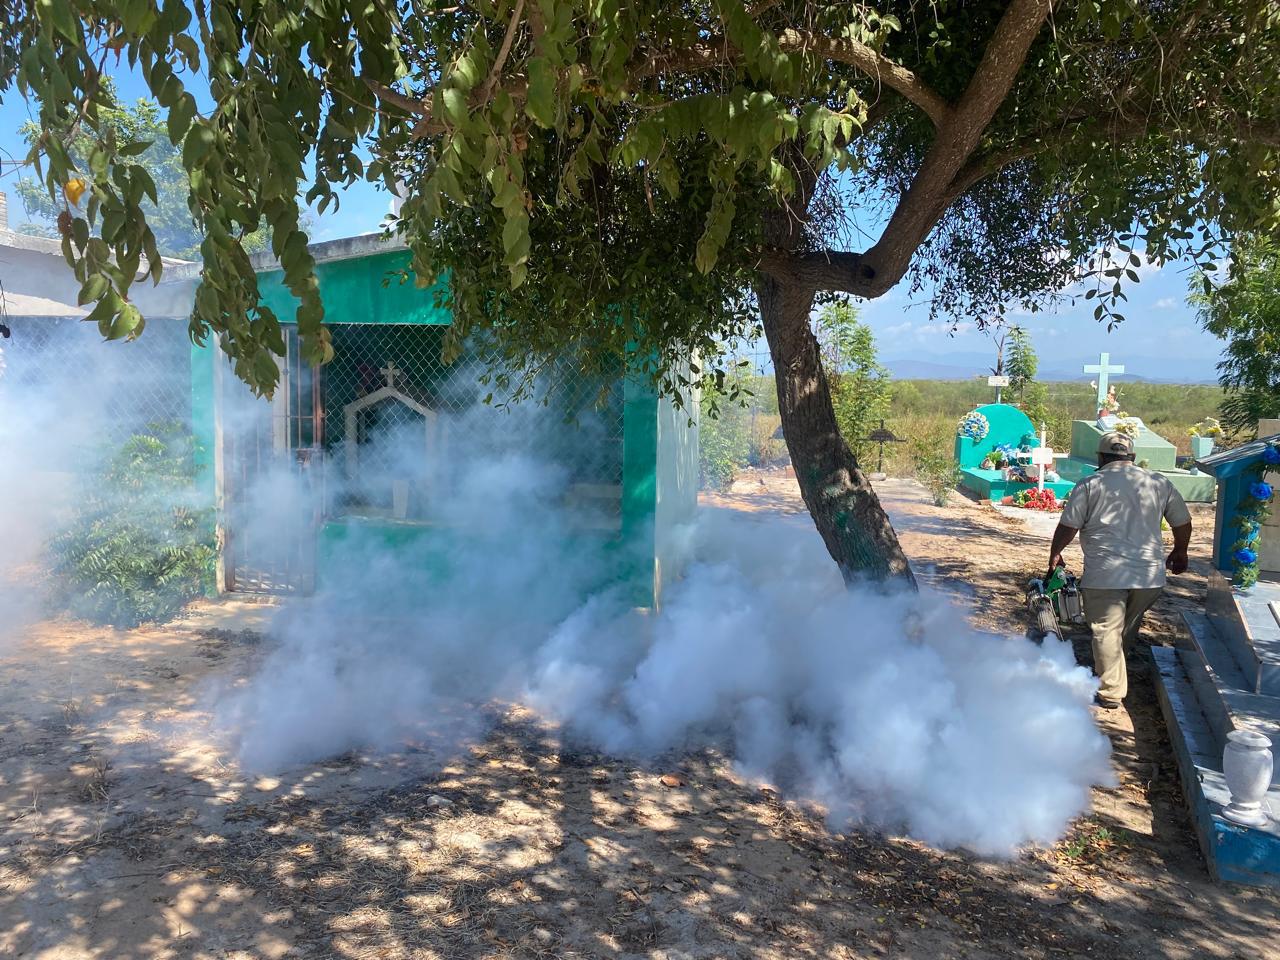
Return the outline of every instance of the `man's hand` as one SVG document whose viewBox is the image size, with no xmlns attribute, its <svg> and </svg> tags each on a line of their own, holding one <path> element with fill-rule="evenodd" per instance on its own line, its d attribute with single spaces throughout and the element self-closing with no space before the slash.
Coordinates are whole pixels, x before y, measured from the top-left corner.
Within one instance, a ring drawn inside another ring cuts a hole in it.
<svg viewBox="0 0 1280 960">
<path fill-rule="evenodd" d="M 1058 567 L 1064 565 L 1063 552 L 1076 536 L 1078 530 L 1059 523 L 1053 535 L 1050 551 L 1048 579 Z"/>
<path fill-rule="evenodd" d="M 1182 574 L 1188 569 L 1188 547 L 1193 526 L 1189 522 L 1172 528 L 1174 545 L 1166 560 L 1166 567 L 1172 574 Z"/>
</svg>

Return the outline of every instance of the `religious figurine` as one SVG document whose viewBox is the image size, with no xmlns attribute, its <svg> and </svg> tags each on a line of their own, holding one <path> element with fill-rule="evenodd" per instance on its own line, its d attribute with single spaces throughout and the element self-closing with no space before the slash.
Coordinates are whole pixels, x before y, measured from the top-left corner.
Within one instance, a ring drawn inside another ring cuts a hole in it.
<svg viewBox="0 0 1280 960">
<path fill-rule="evenodd" d="M 1116 415 L 1120 407 L 1119 402 L 1114 385 L 1108 387 L 1107 393 L 1096 416 L 1100 419 L 1109 415 Z"/>
</svg>

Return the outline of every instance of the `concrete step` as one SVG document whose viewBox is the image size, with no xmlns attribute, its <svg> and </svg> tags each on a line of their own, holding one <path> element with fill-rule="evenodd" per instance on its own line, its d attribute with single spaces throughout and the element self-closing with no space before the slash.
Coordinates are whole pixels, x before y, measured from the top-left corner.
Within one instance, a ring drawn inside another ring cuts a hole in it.
<svg viewBox="0 0 1280 960">
<path fill-rule="evenodd" d="M 1280 815 L 1280 786 L 1273 785 L 1264 804 L 1273 820 L 1264 827 L 1247 827 L 1230 822 L 1220 814 L 1230 798 L 1221 771 L 1221 749 L 1196 692 L 1204 685 L 1194 685 L 1183 664 L 1200 656 L 1198 651 L 1154 647 L 1149 649 L 1153 663 L 1157 694 L 1169 730 L 1184 793 L 1192 814 L 1197 836 L 1213 879 L 1260 886 L 1280 887 L 1280 824 L 1274 819 Z M 1200 659 L 1201 670 L 1207 671 L 1209 666 Z"/>
<path fill-rule="evenodd" d="M 1251 692 L 1246 679 L 1229 653 L 1226 642 L 1213 621 L 1204 615 L 1184 612 L 1183 618 L 1192 639 L 1192 647 L 1178 649 L 1177 654 L 1188 681 L 1192 686 L 1204 718 L 1214 738 L 1215 748 L 1220 752 L 1226 741 L 1226 734 L 1236 728 L 1253 729 L 1271 738 L 1280 758 L 1280 698 Z M 1280 764 L 1275 775 L 1280 779 Z"/>
<path fill-rule="evenodd" d="M 1206 604 L 1206 612 L 1245 677 L 1245 690 L 1280 697 L 1280 627 L 1272 613 L 1270 602 L 1280 598 L 1280 585 L 1260 583 L 1247 593 L 1236 590 L 1227 578 L 1218 571 L 1210 576 Z"/>
</svg>

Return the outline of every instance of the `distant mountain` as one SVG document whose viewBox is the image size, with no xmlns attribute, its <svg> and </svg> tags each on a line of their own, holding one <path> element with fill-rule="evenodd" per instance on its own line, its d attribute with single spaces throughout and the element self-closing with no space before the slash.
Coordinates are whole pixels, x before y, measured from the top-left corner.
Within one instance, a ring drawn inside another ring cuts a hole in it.
<svg viewBox="0 0 1280 960">
<path fill-rule="evenodd" d="M 882 356 L 881 361 L 896 379 L 965 380 L 988 376 L 995 359 L 991 355 L 969 352 L 957 352 L 926 358 L 918 354 L 911 356 Z M 1134 356 L 1130 357 L 1114 357 L 1113 362 L 1125 364 L 1126 373 L 1111 376 L 1117 382 L 1136 381 L 1185 384 L 1211 384 L 1217 382 L 1213 367 L 1217 357 L 1194 360 Z M 1044 356 L 1036 378 L 1043 382 L 1087 382 L 1097 376 L 1081 372 L 1085 363 L 1097 363 L 1097 357 L 1076 359 L 1055 357 L 1046 365 Z"/>
</svg>

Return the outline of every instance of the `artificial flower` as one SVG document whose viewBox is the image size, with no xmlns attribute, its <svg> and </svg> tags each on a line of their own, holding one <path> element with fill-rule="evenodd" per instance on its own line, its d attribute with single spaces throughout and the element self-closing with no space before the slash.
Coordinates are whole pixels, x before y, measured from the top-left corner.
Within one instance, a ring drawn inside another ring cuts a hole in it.
<svg viewBox="0 0 1280 960">
<path fill-rule="evenodd" d="M 1257 554 L 1252 548 L 1244 547 L 1236 550 L 1233 555 L 1234 559 L 1239 563 L 1246 566 L 1252 565 L 1257 559 Z"/>
<path fill-rule="evenodd" d="M 1259 481 L 1252 484 L 1249 488 L 1249 494 L 1256 499 L 1262 502 L 1266 502 L 1270 500 L 1273 494 L 1273 489 L 1271 485 L 1264 481 Z"/>
<path fill-rule="evenodd" d="M 1271 466 L 1280 465 L 1280 446 L 1269 444 L 1263 450 L 1261 457 L 1263 463 Z"/>
</svg>

